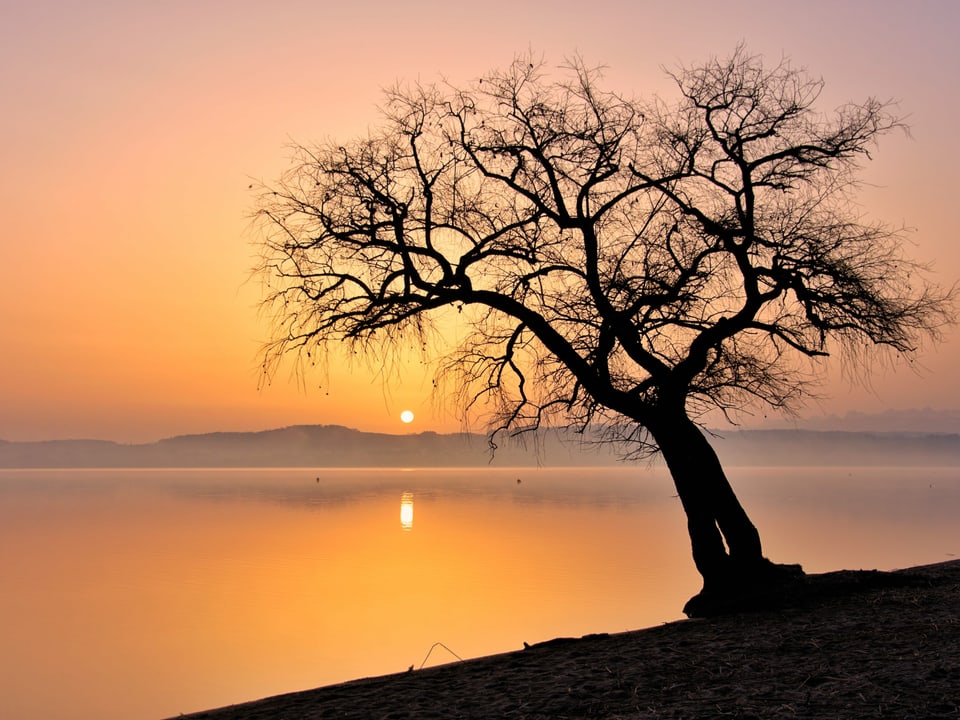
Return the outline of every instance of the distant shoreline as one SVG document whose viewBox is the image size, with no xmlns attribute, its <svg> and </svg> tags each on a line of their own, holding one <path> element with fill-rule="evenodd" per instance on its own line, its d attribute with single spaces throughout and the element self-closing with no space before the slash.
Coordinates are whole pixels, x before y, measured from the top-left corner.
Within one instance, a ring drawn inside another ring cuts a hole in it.
<svg viewBox="0 0 960 720">
<path fill-rule="evenodd" d="M 576 433 L 550 430 L 527 442 L 502 438 L 493 454 L 485 435 L 466 433 L 442 434 L 428 432 L 405 435 L 369 433 L 339 426 L 313 425 L 254 432 L 214 433 L 178 436 L 152 443 L 126 444 L 97 440 L 61 440 L 18 442 L 0 441 L 0 469 L 121 468 L 442 467 L 607 466 L 621 463 L 617 449 Z M 863 432 L 792 430 L 740 430 L 715 433 L 710 440 L 726 466 L 960 466 L 960 434 L 920 432 Z"/>
</svg>

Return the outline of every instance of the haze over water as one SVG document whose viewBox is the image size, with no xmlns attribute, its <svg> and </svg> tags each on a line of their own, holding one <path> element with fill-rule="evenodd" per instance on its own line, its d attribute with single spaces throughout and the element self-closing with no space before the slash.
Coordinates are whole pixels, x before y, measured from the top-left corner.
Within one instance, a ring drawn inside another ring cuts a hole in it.
<svg viewBox="0 0 960 720">
<path fill-rule="evenodd" d="M 683 602 L 700 587 L 689 555 L 684 516 L 663 469 L 622 466 L 602 468 L 508 468 L 405 470 L 0 470 L 0 632 L 4 649 L 0 671 L 0 716 L 10 719 L 158 718 L 346 680 L 457 660 L 437 642 L 463 658 L 508 651 L 555 637 L 636 629 L 678 619 Z M 960 479 L 956 468 L 846 468 L 731 468 L 730 476 L 763 535 L 767 555 L 781 562 L 800 562 L 811 573 L 844 568 L 890 568 L 949 559 L 960 552 L 955 520 L 960 510 Z"/>
</svg>

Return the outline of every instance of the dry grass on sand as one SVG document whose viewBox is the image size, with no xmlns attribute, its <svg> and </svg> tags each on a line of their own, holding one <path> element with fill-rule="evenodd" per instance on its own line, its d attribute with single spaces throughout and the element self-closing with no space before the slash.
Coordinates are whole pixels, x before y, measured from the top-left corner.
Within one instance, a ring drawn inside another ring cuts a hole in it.
<svg viewBox="0 0 960 720">
<path fill-rule="evenodd" d="M 800 594 L 780 609 L 671 623 L 642 631 L 549 641 L 520 651 L 406 673 L 356 681 L 190 715 L 193 720 L 316 720 L 330 718 L 382 719 L 573 718 L 960 718 L 960 560 L 894 572 L 848 571 L 808 576 Z"/>
</svg>

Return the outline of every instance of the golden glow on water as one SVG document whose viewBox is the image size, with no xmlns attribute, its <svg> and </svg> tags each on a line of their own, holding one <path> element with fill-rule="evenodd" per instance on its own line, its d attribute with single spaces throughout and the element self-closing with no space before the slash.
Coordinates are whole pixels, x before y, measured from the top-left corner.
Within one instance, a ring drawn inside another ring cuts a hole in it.
<svg viewBox="0 0 960 720">
<path fill-rule="evenodd" d="M 400 519 L 401 527 L 405 530 L 411 530 L 413 527 L 414 507 L 413 502 L 413 494 L 409 492 L 404 492 L 401 497 L 400 512 Z"/>
<path fill-rule="evenodd" d="M 599 470 L 320 471 L 306 471 L 0 472 L 0 576 L 4 581 L 0 599 L 0 716 L 7 718 L 157 718 L 330 683 L 418 667 L 431 645 L 441 642 L 462 658 L 504 652 L 554 637 L 629 630 L 679 618 L 683 601 L 700 587 L 689 556 L 683 515 L 667 478 L 655 471 L 619 468 Z M 902 489 L 884 490 L 895 470 L 853 479 L 874 489 L 867 503 L 859 489 L 824 499 L 825 488 L 836 494 L 837 478 L 824 476 L 820 491 L 806 474 L 804 484 L 768 482 L 771 471 L 750 470 L 737 484 L 765 539 L 768 556 L 819 571 L 844 567 L 894 567 L 946 559 L 956 535 L 949 531 L 959 506 L 957 474 L 946 471 L 904 501 Z M 416 529 L 411 532 L 414 495 L 417 503 Z M 434 652 L 428 664 L 451 660 Z"/>
</svg>

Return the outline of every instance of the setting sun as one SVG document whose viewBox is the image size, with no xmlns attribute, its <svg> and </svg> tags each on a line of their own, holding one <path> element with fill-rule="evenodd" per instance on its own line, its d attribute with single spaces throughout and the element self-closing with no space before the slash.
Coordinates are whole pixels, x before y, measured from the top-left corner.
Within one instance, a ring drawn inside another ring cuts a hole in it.
<svg viewBox="0 0 960 720">
<path fill-rule="evenodd" d="M 405 410 L 400 413 L 400 418 L 402 422 L 408 424 L 412 422 L 415 417 L 413 412 L 409 410 Z"/>
</svg>

